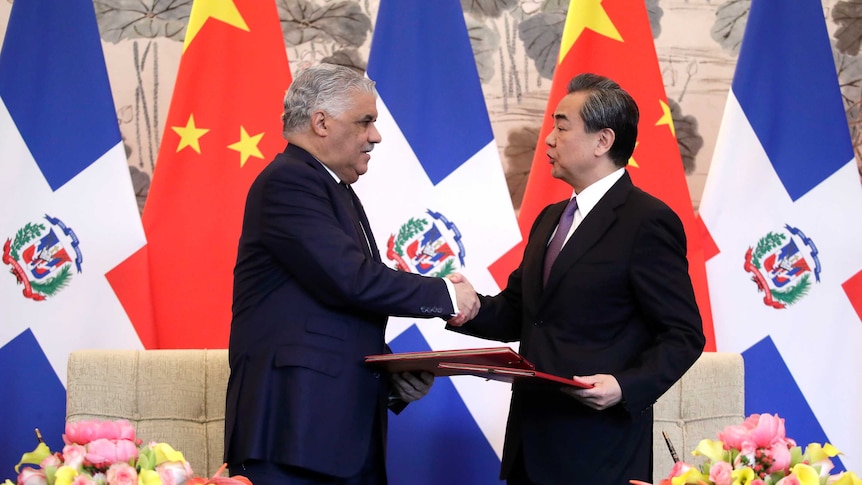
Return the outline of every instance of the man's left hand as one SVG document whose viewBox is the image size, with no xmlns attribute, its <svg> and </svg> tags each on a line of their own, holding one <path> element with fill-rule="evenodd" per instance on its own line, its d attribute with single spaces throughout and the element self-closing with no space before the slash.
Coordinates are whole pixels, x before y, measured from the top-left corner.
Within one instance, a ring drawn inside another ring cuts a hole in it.
<svg viewBox="0 0 862 485">
<path fill-rule="evenodd" d="M 622 399 L 622 393 L 620 385 L 614 376 L 602 374 L 588 376 L 575 376 L 576 378 L 593 384 L 593 387 L 587 388 L 581 388 L 566 386 L 562 390 L 587 406 L 597 410 L 605 410 L 619 403 Z"/>
<path fill-rule="evenodd" d="M 421 372 L 417 373 L 409 372 L 403 372 L 391 375 L 392 385 L 394 390 L 401 400 L 409 403 L 417 400 L 425 396 L 430 390 L 434 381 L 434 375 L 428 372 Z"/>
</svg>

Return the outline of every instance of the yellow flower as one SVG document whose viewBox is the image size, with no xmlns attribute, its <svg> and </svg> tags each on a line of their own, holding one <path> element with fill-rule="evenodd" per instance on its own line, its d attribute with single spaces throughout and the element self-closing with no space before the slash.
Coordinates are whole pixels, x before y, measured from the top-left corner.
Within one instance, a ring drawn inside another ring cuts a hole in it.
<svg viewBox="0 0 862 485">
<path fill-rule="evenodd" d="M 138 485 L 162 485 L 161 479 L 157 471 L 151 470 L 142 470 L 138 476 Z"/>
<path fill-rule="evenodd" d="M 801 485 L 820 485 L 820 477 L 818 471 L 809 465 L 799 463 L 791 469 L 791 473 L 796 476 L 800 484 Z"/>
<path fill-rule="evenodd" d="M 720 441 L 716 441 L 705 439 L 700 442 L 692 453 L 695 456 L 701 455 L 706 457 L 713 462 L 727 461 L 726 455 L 727 454 L 723 447 L 723 443 Z"/>
<path fill-rule="evenodd" d="M 862 485 L 862 480 L 853 472 L 848 472 L 841 474 L 839 479 L 831 483 L 831 485 Z"/>
<path fill-rule="evenodd" d="M 57 471 L 55 477 L 54 485 L 71 485 L 74 479 L 78 474 L 77 470 L 71 467 L 67 466 L 61 466 Z"/>
<path fill-rule="evenodd" d="M 812 463 L 820 462 L 829 458 L 837 456 L 841 452 L 832 445 L 827 442 L 824 447 L 817 443 L 810 443 L 805 450 L 805 454 Z"/>
<path fill-rule="evenodd" d="M 749 483 L 754 480 L 756 476 L 753 470 L 748 467 L 743 467 L 745 468 L 737 469 L 732 471 L 731 476 L 733 480 L 733 485 L 745 485 Z"/>
<path fill-rule="evenodd" d="M 51 451 L 44 442 L 40 442 L 36 449 L 31 452 L 23 454 L 20 462 L 15 467 L 16 474 L 20 472 L 20 466 L 23 464 L 31 464 L 38 465 L 47 457 L 51 455 Z"/>
<path fill-rule="evenodd" d="M 156 456 L 156 465 L 166 462 L 183 462 L 185 460 L 181 452 L 175 450 L 169 445 L 165 443 L 157 443 L 152 446 Z"/>
<path fill-rule="evenodd" d="M 699 470 L 695 468 L 690 468 L 682 474 L 678 476 L 671 479 L 671 485 L 696 485 L 702 482 L 708 478 L 701 474 Z"/>
</svg>

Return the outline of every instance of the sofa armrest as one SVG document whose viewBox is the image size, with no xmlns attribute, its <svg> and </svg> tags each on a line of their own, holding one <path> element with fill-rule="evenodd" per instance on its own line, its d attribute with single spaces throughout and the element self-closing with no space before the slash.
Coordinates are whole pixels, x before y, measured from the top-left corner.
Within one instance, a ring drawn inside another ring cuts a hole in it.
<svg viewBox="0 0 862 485">
<path fill-rule="evenodd" d="M 717 434 L 727 426 L 739 424 L 744 420 L 744 362 L 740 353 L 705 352 L 677 383 L 668 390 L 657 402 L 654 407 L 653 453 L 653 469 L 654 483 L 659 483 L 660 479 L 666 478 L 674 463 L 661 432 L 667 433 L 680 459 L 691 463 L 693 459 L 691 452 L 702 439 L 717 439 Z"/>
<path fill-rule="evenodd" d="M 198 475 L 212 476 L 223 463 L 224 408 L 229 369 L 226 350 L 80 350 L 71 353 L 68 361 L 66 418 L 68 422 L 91 419 L 111 420 L 125 419 L 131 422 L 137 430 L 137 436 L 145 442 L 153 441 L 166 442 L 182 453 Z"/>
</svg>

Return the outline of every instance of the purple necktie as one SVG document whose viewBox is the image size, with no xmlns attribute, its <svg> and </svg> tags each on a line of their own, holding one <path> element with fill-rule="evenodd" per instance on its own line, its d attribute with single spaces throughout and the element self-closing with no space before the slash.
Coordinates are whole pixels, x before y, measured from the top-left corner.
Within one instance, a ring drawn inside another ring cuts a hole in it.
<svg viewBox="0 0 862 485">
<path fill-rule="evenodd" d="M 577 206 L 576 196 L 569 201 L 562 214 L 559 221 L 556 232 L 548 245 L 545 256 L 543 278 L 543 285 L 546 285 L 553 264 L 560 252 L 566 240 L 568 233 L 571 228 Z"/>
</svg>

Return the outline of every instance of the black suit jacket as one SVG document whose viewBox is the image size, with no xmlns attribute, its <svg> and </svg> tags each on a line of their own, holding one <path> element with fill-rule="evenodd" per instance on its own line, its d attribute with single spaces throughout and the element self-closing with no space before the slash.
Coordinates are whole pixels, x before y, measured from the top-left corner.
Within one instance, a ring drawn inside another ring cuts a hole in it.
<svg viewBox="0 0 862 485">
<path fill-rule="evenodd" d="M 306 151 L 292 144 L 262 171 L 249 190 L 234 275 L 233 315 L 229 343 L 230 377 L 227 392 L 225 428 L 225 460 L 233 465 L 253 458 L 343 477 L 355 475 L 366 460 L 375 421 L 385 438 L 388 379 L 364 365 L 364 356 L 386 352 L 384 333 L 388 316 L 445 317 L 455 313 L 444 280 L 393 270 L 381 263 L 371 234 L 372 256 L 348 192 Z"/>
<path fill-rule="evenodd" d="M 651 481 L 652 445 L 652 404 L 694 363 L 706 343 L 687 268 L 685 234 L 679 218 L 661 201 L 634 187 L 627 172 L 603 197 L 580 224 L 555 261 L 546 288 L 542 286 L 543 262 L 547 244 L 567 201 L 548 206 L 540 213 L 532 227 L 521 265 L 510 276 L 507 287 L 496 297 L 482 297 L 479 316 L 457 331 L 502 341 L 520 340 L 520 352 L 541 371 L 560 376 L 612 374 L 621 386 L 624 402 L 604 411 L 594 411 L 557 390 L 514 385 L 507 430 L 501 476 L 506 479 L 518 452 L 523 452 L 525 467 L 532 480 L 541 484 L 626 484 L 630 478 Z"/>
</svg>

